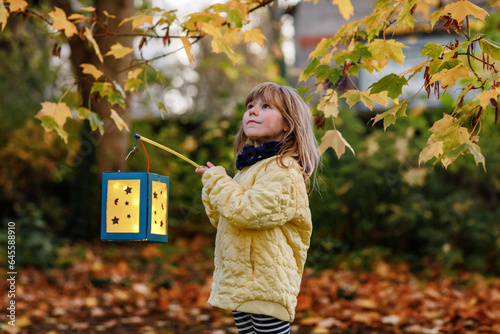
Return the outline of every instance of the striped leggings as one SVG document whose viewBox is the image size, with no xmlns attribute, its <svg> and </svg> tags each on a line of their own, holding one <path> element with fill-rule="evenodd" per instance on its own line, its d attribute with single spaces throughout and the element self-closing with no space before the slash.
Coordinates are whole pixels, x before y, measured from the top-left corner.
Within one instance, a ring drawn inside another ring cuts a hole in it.
<svg viewBox="0 0 500 334">
<path fill-rule="evenodd" d="M 288 322 L 277 319 L 270 316 L 257 314 L 246 313 L 237 311 L 233 311 L 233 315 L 237 329 L 239 334 L 290 334 L 290 323 Z"/>
</svg>

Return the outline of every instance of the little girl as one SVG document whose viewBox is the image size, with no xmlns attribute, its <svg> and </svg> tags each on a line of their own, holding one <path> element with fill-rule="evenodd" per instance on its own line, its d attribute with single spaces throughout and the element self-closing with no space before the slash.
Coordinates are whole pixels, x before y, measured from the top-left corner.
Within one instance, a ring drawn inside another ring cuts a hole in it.
<svg viewBox="0 0 500 334">
<path fill-rule="evenodd" d="M 203 188 L 202 199 L 211 222 L 217 229 L 212 290 L 208 301 L 211 305 L 232 311 L 239 333 L 290 333 L 290 324 L 295 318 L 295 309 L 312 229 L 307 188 L 319 162 L 317 143 L 314 137 L 309 107 L 295 91 L 290 88 L 271 83 L 264 83 L 255 87 L 247 97 L 245 114 L 234 144 L 238 173 L 232 178 L 228 176 L 224 168 L 210 163 L 195 170 L 202 175 Z"/>
</svg>

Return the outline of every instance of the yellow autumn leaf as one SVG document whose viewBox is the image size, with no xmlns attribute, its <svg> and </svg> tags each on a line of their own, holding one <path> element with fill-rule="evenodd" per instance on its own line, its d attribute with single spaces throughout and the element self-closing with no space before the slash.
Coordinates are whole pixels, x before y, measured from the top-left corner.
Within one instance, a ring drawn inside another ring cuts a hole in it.
<svg viewBox="0 0 500 334">
<path fill-rule="evenodd" d="M 82 64 L 79 66 L 83 68 L 83 73 L 86 74 L 92 75 L 96 80 L 103 76 L 104 74 L 104 73 L 91 64 Z"/>
<path fill-rule="evenodd" d="M 91 30 L 86 27 L 85 26 L 85 31 L 84 35 L 86 38 L 91 44 L 92 45 L 97 56 L 101 62 L 101 63 L 103 62 L 103 58 L 99 48 L 99 46 L 95 40 L 91 31 Z"/>
<path fill-rule="evenodd" d="M 443 69 L 441 72 L 431 76 L 430 84 L 431 84 L 437 81 L 441 81 L 441 85 L 444 92 L 449 88 L 454 85 L 457 80 L 461 78 L 468 78 L 468 76 L 471 71 L 467 68 L 461 65 L 459 65 L 451 69 Z"/>
<path fill-rule="evenodd" d="M 437 141 L 439 142 L 428 143 L 426 147 L 424 147 L 424 148 L 419 155 L 419 165 L 428 161 L 434 157 L 438 158 L 439 156 L 443 154 L 443 141 Z"/>
<path fill-rule="evenodd" d="M 68 20 L 74 21 L 75 23 L 79 23 L 90 19 L 90 18 L 78 13 L 72 13 L 68 18 Z"/>
<path fill-rule="evenodd" d="M 215 38 L 222 38 L 222 34 L 221 29 L 211 24 L 207 23 L 202 23 L 201 26 L 201 31 Z"/>
<path fill-rule="evenodd" d="M 318 105 L 317 109 L 324 112 L 325 117 L 332 117 L 336 118 L 337 117 L 339 112 L 338 107 L 338 92 L 332 89 L 328 89 L 325 94 L 321 99 Z"/>
<path fill-rule="evenodd" d="M 1 0 L 0 3 L 0 24 L 1 28 L 0 31 L 3 31 L 6 25 L 8 18 L 9 14 L 5 6 L 4 5 L 3 0 Z"/>
<path fill-rule="evenodd" d="M 89 6 L 88 7 L 84 7 L 80 8 L 80 11 L 93 12 L 96 10 L 95 7 Z"/>
<path fill-rule="evenodd" d="M 9 0 L 9 10 L 11 13 L 17 11 L 23 11 L 28 7 L 28 3 L 26 1 L 22 0 Z"/>
<path fill-rule="evenodd" d="M 104 55 L 107 56 L 112 56 L 116 59 L 120 59 L 123 58 L 132 52 L 133 52 L 133 48 L 123 46 L 122 44 L 118 43 L 116 43 L 110 47 L 110 51 L 109 51 Z"/>
<path fill-rule="evenodd" d="M 342 16 L 347 22 L 353 14 L 354 13 L 354 9 L 352 5 L 350 0 L 334 0 L 331 2 L 335 5 L 337 5 Z"/>
<path fill-rule="evenodd" d="M 339 159 L 345 152 L 346 145 L 354 154 L 354 151 L 350 145 L 343 137 L 341 133 L 337 130 L 328 130 L 322 138 L 319 147 L 319 151 L 320 155 L 324 153 L 331 146 L 335 151 Z"/>
<path fill-rule="evenodd" d="M 192 65 L 194 63 L 194 59 L 192 54 L 191 51 L 191 45 L 187 36 L 181 36 L 180 38 L 183 44 L 184 48 L 189 60 L 189 63 Z"/>
<path fill-rule="evenodd" d="M 54 11 L 53 11 L 48 14 L 53 20 L 52 26 L 54 29 L 64 31 L 65 34 L 68 38 L 78 33 L 78 31 L 76 27 L 73 23 L 68 20 L 66 14 L 61 8 L 55 7 Z"/>
<path fill-rule="evenodd" d="M 250 29 L 252 30 L 245 31 L 244 34 L 244 42 L 246 43 L 250 41 L 254 42 L 260 46 L 261 47 L 263 46 L 264 40 L 266 40 L 265 36 L 262 33 L 260 29 Z"/>
<path fill-rule="evenodd" d="M 120 26 L 127 22 L 132 21 L 132 29 L 135 30 L 136 28 L 148 23 L 152 25 L 153 21 L 153 16 L 149 15 L 147 15 L 143 13 L 138 14 L 138 15 L 124 19 L 119 25 Z"/>
<path fill-rule="evenodd" d="M 484 91 L 477 95 L 474 100 L 475 100 L 479 101 L 481 106 L 484 108 L 490 103 L 490 99 L 492 99 L 497 100 L 500 93 L 500 91 L 495 88 L 488 91 Z"/>
<path fill-rule="evenodd" d="M 379 39 L 375 39 L 367 45 L 368 49 L 372 55 L 374 59 L 377 59 L 380 68 L 384 68 L 388 64 L 389 60 L 393 60 L 399 64 L 403 64 L 405 58 L 402 49 L 407 47 L 403 43 L 392 40 Z"/>
<path fill-rule="evenodd" d="M 485 10 L 470 2 L 466 0 L 459 0 L 461 1 L 456 1 L 444 7 L 440 12 L 441 15 L 449 14 L 451 17 L 459 22 L 463 21 L 466 16 L 471 15 L 483 21 L 484 21 L 488 14 Z"/>
<path fill-rule="evenodd" d="M 142 68 L 139 68 L 132 70 L 128 72 L 127 77 L 127 79 L 137 79 L 140 74 L 141 74 L 143 70 Z"/>
<path fill-rule="evenodd" d="M 42 108 L 36 115 L 37 117 L 44 116 L 49 116 L 53 118 L 57 124 L 61 127 L 65 124 L 66 118 L 71 117 L 71 113 L 69 108 L 66 103 L 62 102 L 57 103 L 49 102 L 41 102 Z"/>
<path fill-rule="evenodd" d="M 120 131 L 124 128 L 128 131 L 130 131 L 127 124 L 126 123 L 119 115 L 114 109 L 111 109 L 111 118 L 115 123 L 117 127 Z"/>
</svg>

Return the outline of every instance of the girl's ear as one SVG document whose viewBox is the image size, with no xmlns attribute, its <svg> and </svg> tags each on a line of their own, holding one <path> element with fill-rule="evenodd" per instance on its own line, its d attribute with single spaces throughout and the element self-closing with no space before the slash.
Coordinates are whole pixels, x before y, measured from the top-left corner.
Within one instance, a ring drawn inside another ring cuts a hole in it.
<svg viewBox="0 0 500 334">
<path fill-rule="evenodd" d="M 286 132 L 290 131 L 290 127 L 286 124 L 285 123 L 283 130 L 285 132 Z"/>
</svg>

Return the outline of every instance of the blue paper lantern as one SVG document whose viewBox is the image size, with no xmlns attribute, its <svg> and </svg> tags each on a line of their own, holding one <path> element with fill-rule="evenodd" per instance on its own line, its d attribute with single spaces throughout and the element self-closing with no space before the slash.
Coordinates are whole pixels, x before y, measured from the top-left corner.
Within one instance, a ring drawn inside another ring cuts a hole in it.
<svg viewBox="0 0 500 334">
<path fill-rule="evenodd" d="M 169 183 L 169 177 L 147 172 L 120 172 L 116 173 L 102 173 L 102 204 L 101 227 L 101 241 L 146 241 L 167 242 Z"/>
</svg>

